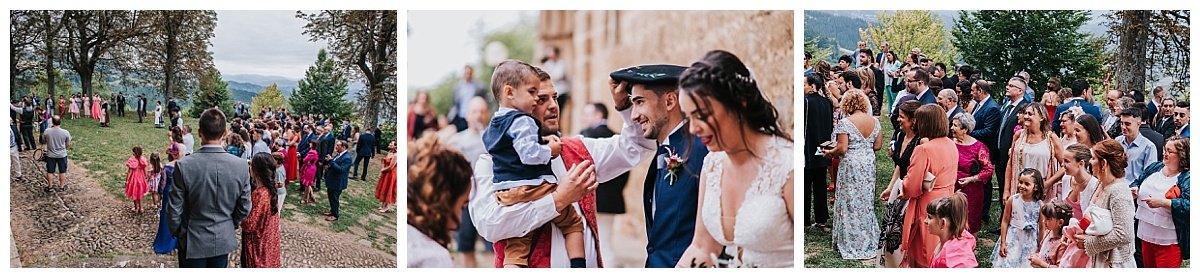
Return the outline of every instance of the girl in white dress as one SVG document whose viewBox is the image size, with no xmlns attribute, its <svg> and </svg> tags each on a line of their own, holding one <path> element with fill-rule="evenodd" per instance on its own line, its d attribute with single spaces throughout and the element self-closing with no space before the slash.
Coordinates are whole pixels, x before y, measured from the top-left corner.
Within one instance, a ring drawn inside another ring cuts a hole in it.
<svg viewBox="0 0 1200 278">
<path fill-rule="evenodd" d="M 793 140 L 778 124 L 778 113 L 763 95 L 749 71 L 737 57 L 730 53 L 718 50 L 710 52 L 684 72 L 680 79 L 680 107 L 689 120 L 689 131 L 699 137 L 710 152 L 705 159 L 700 179 L 699 203 L 695 232 L 692 242 L 679 261 L 677 267 L 792 267 L 794 263 Z"/>
</svg>

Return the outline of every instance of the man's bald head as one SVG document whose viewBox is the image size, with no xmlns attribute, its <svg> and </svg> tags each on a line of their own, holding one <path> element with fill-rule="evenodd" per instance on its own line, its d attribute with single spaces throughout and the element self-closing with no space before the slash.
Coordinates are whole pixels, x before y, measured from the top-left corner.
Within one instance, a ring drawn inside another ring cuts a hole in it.
<svg viewBox="0 0 1200 278">
<path fill-rule="evenodd" d="M 952 89 L 942 89 L 938 94 L 936 98 L 937 103 L 943 108 L 947 111 L 951 111 L 955 107 L 957 106 L 958 98 L 956 92 Z"/>
<path fill-rule="evenodd" d="M 468 126 L 473 129 L 478 128 L 480 131 L 486 127 L 488 114 L 487 112 L 489 108 L 486 100 L 480 96 L 476 96 L 470 100 L 467 107 L 467 114 Z"/>
</svg>

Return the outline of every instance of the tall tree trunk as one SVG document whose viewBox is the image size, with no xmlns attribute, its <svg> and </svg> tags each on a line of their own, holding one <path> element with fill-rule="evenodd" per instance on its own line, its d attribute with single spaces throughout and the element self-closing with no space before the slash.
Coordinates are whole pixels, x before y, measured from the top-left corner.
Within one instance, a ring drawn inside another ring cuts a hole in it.
<svg viewBox="0 0 1200 278">
<path fill-rule="evenodd" d="M 165 50 L 166 56 L 163 64 L 164 74 L 164 83 L 162 91 L 165 103 L 173 98 L 176 80 L 175 76 L 176 70 L 176 64 L 178 52 L 177 45 L 179 25 L 175 17 L 179 11 L 167 11 L 165 31 L 166 35 Z"/>
<path fill-rule="evenodd" d="M 1151 11 L 1143 10 L 1127 10 L 1120 13 L 1121 23 L 1116 63 L 1116 89 L 1125 92 L 1132 90 L 1145 91 L 1147 57 L 1148 25 Z"/>
<path fill-rule="evenodd" d="M 47 88 L 47 92 L 50 98 L 53 99 L 55 95 L 57 73 L 54 67 L 54 56 L 56 52 L 55 44 L 57 37 L 57 28 L 54 29 L 52 15 L 47 10 L 43 15 L 43 20 L 45 32 L 45 45 L 46 43 L 45 63 L 44 67 L 45 69 L 48 83 Z"/>
</svg>

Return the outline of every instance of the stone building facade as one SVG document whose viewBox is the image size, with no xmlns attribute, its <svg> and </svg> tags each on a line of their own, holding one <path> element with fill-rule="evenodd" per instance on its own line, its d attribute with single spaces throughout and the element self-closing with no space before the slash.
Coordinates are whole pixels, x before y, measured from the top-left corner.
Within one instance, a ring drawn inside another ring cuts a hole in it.
<svg viewBox="0 0 1200 278">
<path fill-rule="evenodd" d="M 549 47 L 559 47 L 561 59 L 565 61 L 572 90 L 570 103 L 564 105 L 562 122 L 564 134 L 573 135 L 586 127 L 581 116 L 583 104 L 600 101 L 612 108 L 611 96 L 608 92 L 608 74 L 615 70 L 635 65 L 664 63 L 686 66 L 699 59 L 709 50 L 726 50 L 738 56 L 751 70 L 761 89 L 779 112 L 781 125 L 791 134 L 793 129 L 795 72 L 794 41 L 794 13 L 790 11 L 542 11 L 539 17 L 535 57 L 544 57 Z M 649 158 L 641 165 L 635 166 L 624 192 L 628 213 L 617 218 L 615 227 L 617 250 L 645 250 L 645 230 L 642 209 L 642 183 L 649 162 Z M 605 262 L 611 265 L 641 267 L 646 254 L 635 252 L 620 252 L 617 262 Z M 617 113 L 610 113 L 608 124 L 618 132 L 623 124 Z"/>
</svg>

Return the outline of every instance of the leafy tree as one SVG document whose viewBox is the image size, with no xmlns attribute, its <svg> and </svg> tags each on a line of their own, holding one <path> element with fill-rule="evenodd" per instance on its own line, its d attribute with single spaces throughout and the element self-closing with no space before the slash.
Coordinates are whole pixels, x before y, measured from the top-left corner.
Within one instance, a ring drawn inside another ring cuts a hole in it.
<svg viewBox="0 0 1200 278">
<path fill-rule="evenodd" d="M 103 61 L 107 63 L 116 63 L 128 60 L 122 59 L 112 59 L 112 57 L 123 57 L 125 53 L 118 53 L 126 49 L 119 46 L 129 39 L 138 36 L 146 34 L 147 30 L 145 19 L 140 11 L 112 10 L 69 10 L 64 12 L 63 24 L 67 37 L 63 52 L 67 63 L 74 72 L 80 77 L 82 94 L 91 96 L 93 92 L 93 76 L 96 72 L 97 65 Z"/>
<path fill-rule="evenodd" d="M 829 47 L 821 47 L 822 38 L 816 37 L 812 37 L 810 38 L 806 38 L 804 44 L 804 50 L 812 55 L 809 66 L 812 66 L 816 64 L 816 62 L 824 60 L 827 61 L 832 58 L 833 54 L 836 53 L 835 48 Z"/>
<path fill-rule="evenodd" d="M 37 71 L 36 81 L 30 86 L 29 95 L 35 95 L 45 97 L 50 97 L 49 91 L 53 90 L 61 93 L 65 93 L 69 94 L 73 89 L 73 85 L 68 79 L 64 77 L 62 71 L 57 69 L 53 69 L 53 77 L 47 77 L 44 71 Z M 55 82 L 55 86 L 48 86 L 49 82 Z"/>
<path fill-rule="evenodd" d="M 1117 45 L 1115 57 L 1115 88 L 1122 91 L 1137 90 L 1148 91 L 1148 83 L 1153 83 L 1164 77 L 1172 80 L 1171 91 L 1186 95 L 1190 82 L 1190 10 L 1123 10 L 1104 15 L 1109 19 L 1109 42 Z"/>
<path fill-rule="evenodd" d="M 346 11 L 326 10 L 317 13 L 309 14 L 298 11 L 296 17 L 307 21 L 303 33 L 309 36 L 311 41 L 325 40 L 329 42 L 330 50 L 340 68 L 348 71 L 352 76 L 364 81 L 367 86 L 367 92 L 360 97 L 359 110 L 362 121 L 372 125 L 378 122 L 383 105 L 395 105 L 392 103 L 385 103 L 386 99 L 395 99 L 396 89 L 397 32 L 398 34 L 397 15 L 396 10 L 358 11 Z"/>
<path fill-rule="evenodd" d="M 210 39 L 215 36 L 215 29 L 217 22 L 216 12 L 209 10 L 156 10 L 144 12 L 142 16 L 148 27 L 148 33 L 130 41 L 134 50 L 125 53 L 136 53 L 138 63 L 136 67 L 145 71 L 151 79 L 161 80 L 160 89 L 165 102 L 177 96 L 183 90 L 179 84 L 184 80 L 194 80 L 208 69 L 213 67 L 212 56 L 208 50 L 211 45 Z"/>
<path fill-rule="evenodd" d="M 298 91 L 293 92 L 289 102 L 297 113 L 308 114 L 321 114 L 332 115 L 337 119 L 348 119 L 353 110 L 353 106 L 345 98 L 348 88 L 348 83 L 326 50 L 322 49 L 318 53 L 316 62 L 306 70 L 305 77 L 298 82 Z"/>
<path fill-rule="evenodd" d="M 199 84 L 199 90 L 195 91 L 193 101 L 188 113 L 192 117 L 199 117 L 202 112 L 206 109 L 214 107 L 219 107 L 223 112 L 230 113 L 232 110 L 232 94 L 228 88 L 228 84 L 222 80 L 220 72 L 214 68 L 210 68 L 200 77 Z"/>
<path fill-rule="evenodd" d="M 492 42 L 497 42 L 505 46 L 508 51 L 508 58 L 523 61 L 533 61 L 534 44 L 537 40 L 536 35 L 536 28 L 531 19 L 523 18 L 510 28 L 506 29 L 496 30 L 489 33 L 480 34 L 480 54 L 485 53 L 485 47 Z M 485 61 L 486 55 L 480 55 L 481 59 L 478 67 L 474 68 L 474 77 L 481 88 L 485 91 L 483 97 L 493 103 L 492 107 L 496 107 L 495 102 L 490 91 L 490 79 L 494 71 L 495 65 L 490 65 Z M 461 70 L 456 77 L 461 78 Z M 438 99 L 433 94 L 430 99 Z"/>
<path fill-rule="evenodd" d="M 10 12 L 10 60 L 10 87 L 13 93 L 19 89 L 18 83 L 23 81 L 24 73 L 37 67 L 35 52 L 39 40 L 40 30 L 36 28 L 39 24 L 39 11 L 23 11 L 15 10 Z"/>
<path fill-rule="evenodd" d="M 1090 19 L 1087 11 L 998 10 L 994 11 L 961 11 L 959 20 L 951 31 L 955 38 L 954 43 L 962 55 L 964 62 L 983 70 L 983 77 L 988 80 L 997 81 L 1002 84 L 1010 77 L 1023 70 L 1030 74 L 1032 81 L 1030 85 L 1035 91 L 1043 91 L 1047 80 L 1051 77 L 1058 77 L 1065 85 L 1077 79 L 1088 79 L 1092 85 L 1099 85 L 1104 54 L 1103 41 L 1081 31 L 1080 27 Z M 997 85 L 993 94 L 998 94 L 1003 88 Z"/>
<path fill-rule="evenodd" d="M 272 83 L 272 84 L 260 91 L 257 96 L 254 97 L 251 102 L 251 111 L 261 111 L 262 108 L 266 107 L 270 107 L 274 109 L 286 108 L 287 100 L 276 84 Z"/>
<path fill-rule="evenodd" d="M 881 12 L 876 15 L 875 23 L 868 23 L 867 27 L 859 30 L 861 36 L 869 45 L 878 46 L 886 41 L 899 56 L 898 60 L 903 61 L 910 49 L 919 48 L 922 54 L 936 61 L 954 64 L 958 55 L 955 47 L 962 48 L 961 46 L 951 43 L 951 39 L 939 17 L 930 11 L 924 10 L 902 10 L 889 13 Z"/>
</svg>

